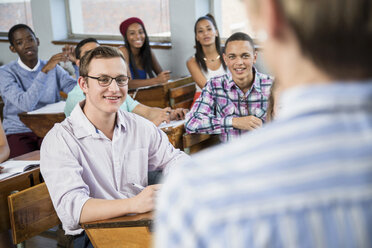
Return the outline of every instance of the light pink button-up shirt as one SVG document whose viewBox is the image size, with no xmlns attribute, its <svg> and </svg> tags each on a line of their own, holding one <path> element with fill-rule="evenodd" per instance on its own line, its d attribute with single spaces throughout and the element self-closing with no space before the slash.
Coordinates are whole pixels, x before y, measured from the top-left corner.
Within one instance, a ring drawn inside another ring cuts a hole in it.
<svg viewBox="0 0 372 248">
<path fill-rule="evenodd" d="M 73 235 L 80 234 L 82 230 L 79 225 L 79 221 L 82 208 L 86 201 L 91 198 L 108 199 L 120 199 L 134 197 L 138 192 L 130 185 L 134 183 L 147 187 L 147 176 L 149 171 L 162 169 L 165 174 L 179 159 L 188 158 L 188 156 L 170 144 L 166 134 L 149 121 L 135 114 L 119 111 L 117 115 L 117 119 L 112 140 L 108 139 L 101 131 L 97 130 L 84 114 L 79 104 L 77 104 L 70 117 L 66 118 L 62 123 L 56 124 L 44 139 L 41 149 L 41 171 L 49 191 L 53 204 L 67 234 Z"/>
</svg>

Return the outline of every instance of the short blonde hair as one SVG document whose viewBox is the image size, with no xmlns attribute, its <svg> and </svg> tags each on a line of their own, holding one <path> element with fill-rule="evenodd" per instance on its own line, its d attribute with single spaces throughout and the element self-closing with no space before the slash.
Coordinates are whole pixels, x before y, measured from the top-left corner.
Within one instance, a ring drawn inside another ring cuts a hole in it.
<svg viewBox="0 0 372 248">
<path fill-rule="evenodd" d="M 84 77 L 88 76 L 89 65 L 93 58 L 111 58 L 118 57 L 122 58 L 125 63 L 125 59 L 122 53 L 118 48 L 106 46 L 99 46 L 86 53 L 81 59 L 80 61 L 80 65 L 79 72 L 80 76 Z"/>
<path fill-rule="evenodd" d="M 312 60 L 315 65 L 337 79 L 358 79 L 370 78 L 372 75 L 372 71 L 371 67 L 372 63 L 372 2 L 369 0 L 276 0 L 279 9 L 282 13 L 283 19 L 287 22 L 297 38 L 304 55 Z"/>
</svg>

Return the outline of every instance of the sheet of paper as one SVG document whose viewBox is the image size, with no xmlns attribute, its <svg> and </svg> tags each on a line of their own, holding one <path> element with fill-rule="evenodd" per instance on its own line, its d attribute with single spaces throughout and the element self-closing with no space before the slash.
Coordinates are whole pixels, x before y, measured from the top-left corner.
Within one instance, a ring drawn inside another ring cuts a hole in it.
<svg viewBox="0 0 372 248">
<path fill-rule="evenodd" d="M 64 111 L 65 106 L 66 102 L 65 101 L 61 101 L 56 103 L 50 104 L 49 104 L 43 107 L 33 111 L 27 113 L 30 114 L 46 114 L 59 113 L 63 113 Z"/>
<path fill-rule="evenodd" d="M 171 121 L 168 123 L 164 122 L 159 125 L 158 127 L 162 129 L 163 128 L 176 127 L 184 124 L 185 122 L 185 120 L 180 120 L 176 121 Z"/>
</svg>

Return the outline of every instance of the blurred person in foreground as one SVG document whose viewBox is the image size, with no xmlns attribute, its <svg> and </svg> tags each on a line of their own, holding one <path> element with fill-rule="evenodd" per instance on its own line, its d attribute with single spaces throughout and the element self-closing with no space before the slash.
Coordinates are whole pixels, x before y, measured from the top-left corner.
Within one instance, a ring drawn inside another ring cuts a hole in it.
<svg viewBox="0 0 372 248">
<path fill-rule="evenodd" d="M 310 1 L 304 0 L 247 0 L 249 14 L 254 26 L 266 32 L 268 37 L 264 44 L 265 58 L 281 88 L 280 105 L 275 121 L 256 131 L 243 136 L 241 140 L 224 145 L 196 156 L 169 175 L 163 187 L 157 204 L 156 227 L 156 247 L 371 247 L 372 241 L 372 74 L 372 62 L 372 2 L 367 0 Z"/>
</svg>

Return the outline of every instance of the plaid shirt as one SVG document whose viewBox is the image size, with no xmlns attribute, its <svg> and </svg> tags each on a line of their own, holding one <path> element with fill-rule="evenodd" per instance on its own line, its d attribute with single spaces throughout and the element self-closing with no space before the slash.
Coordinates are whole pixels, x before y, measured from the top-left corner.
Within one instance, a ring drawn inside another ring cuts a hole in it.
<svg viewBox="0 0 372 248">
<path fill-rule="evenodd" d="M 259 118 L 264 122 L 266 118 L 267 103 L 273 79 L 269 76 L 258 72 L 255 68 L 253 68 L 255 75 L 254 81 L 250 89 L 244 94 L 242 90 L 238 87 L 232 79 L 231 73 L 225 74 L 221 76 L 215 77 L 208 81 L 206 85 L 203 89 L 201 95 L 196 101 L 191 110 L 186 116 L 186 121 L 185 125 L 187 133 L 196 133 L 219 134 L 221 141 L 225 142 L 237 137 L 246 132 L 232 127 L 232 118 L 239 117 L 253 115 Z"/>
</svg>

